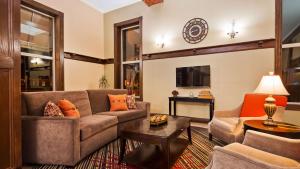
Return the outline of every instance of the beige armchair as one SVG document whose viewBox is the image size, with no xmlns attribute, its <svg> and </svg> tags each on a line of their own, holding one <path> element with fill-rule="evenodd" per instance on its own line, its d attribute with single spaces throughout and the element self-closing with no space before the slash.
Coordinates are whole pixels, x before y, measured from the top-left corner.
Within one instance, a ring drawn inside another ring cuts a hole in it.
<svg viewBox="0 0 300 169">
<path fill-rule="evenodd" d="M 213 154 L 209 157 L 211 157 L 209 166 L 205 169 L 300 169 L 300 140 L 295 140 L 272 135 L 249 130 L 248 129 L 243 144 L 237 143 L 233 143 L 223 147 L 215 146 Z"/>
<path fill-rule="evenodd" d="M 262 116 L 258 117 L 240 117 L 240 114 L 242 110 L 242 108 L 246 103 L 245 102 L 233 110 L 225 111 L 218 111 L 214 112 L 214 116 L 210 123 L 208 124 L 209 140 L 212 140 L 212 137 L 215 137 L 227 143 L 239 142 L 241 143 L 242 142 L 244 138 L 244 134 L 243 123 L 245 120 L 262 120 L 267 119 L 267 115 Z M 274 121 L 282 121 L 285 108 L 286 107 L 278 106 L 277 110 L 273 117 Z M 261 106 L 263 106 L 264 99 L 263 101 L 262 99 Z M 251 95 L 256 95 L 254 94 L 247 94 L 248 96 Z"/>
</svg>

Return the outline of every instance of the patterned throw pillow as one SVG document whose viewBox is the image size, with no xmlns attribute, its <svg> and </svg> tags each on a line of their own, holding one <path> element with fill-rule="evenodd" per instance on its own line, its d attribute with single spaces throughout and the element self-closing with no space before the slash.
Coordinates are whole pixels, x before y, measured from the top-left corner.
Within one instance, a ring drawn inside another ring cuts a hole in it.
<svg viewBox="0 0 300 169">
<path fill-rule="evenodd" d="M 64 116 L 69 117 L 80 117 L 80 115 L 79 111 L 73 103 L 68 100 L 64 99 L 60 100 L 59 99 L 58 104 L 59 108 L 61 109 L 64 115 Z"/>
<path fill-rule="evenodd" d="M 135 99 L 135 95 L 127 95 L 126 99 L 127 105 L 128 108 L 131 109 L 136 109 L 137 108 Z"/>
<path fill-rule="evenodd" d="M 122 95 L 109 95 L 111 94 L 108 95 L 110 102 L 110 111 L 124 111 L 128 110 L 128 108 L 126 102 L 126 96 L 127 96 L 126 94 Z"/>
<path fill-rule="evenodd" d="M 44 116 L 59 117 L 64 117 L 63 113 L 62 112 L 58 106 L 54 103 L 50 101 L 49 100 L 44 109 Z"/>
</svg>

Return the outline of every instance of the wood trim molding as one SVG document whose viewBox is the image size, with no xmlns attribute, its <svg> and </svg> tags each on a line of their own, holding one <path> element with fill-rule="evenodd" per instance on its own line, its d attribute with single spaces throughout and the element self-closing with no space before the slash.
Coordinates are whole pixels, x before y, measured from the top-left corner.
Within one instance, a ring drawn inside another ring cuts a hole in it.
<svg viewBox="0 0 300 169">
<path fill-rule="evenodd" d="M 31 0 L 21 0 L 21 5 L 31 8 L 54 17 L 55 23 L 54 22 L 55 32 L 55 52 L 54 50 L 55 56 L 55 90 L 64 90 L 64 14 L 61 12 L 47 6 L 35 1 Z"/>
<path fill-rule="evenodd" d="M 139 17 L 135 18 L 128 20 L 117 23 L 114 24 L 114 27 L 124 28 L 125 27 L 133 26 L 141 22 L 139 21 L 142 21 L 142 17 Z"/>
<path fill-rule="evenodd" d="M 12 57 L 2 56 L 0 56 L 0 69 L 10 69 L 14 67 L 14 62 Z"/>
<path fill-rule="evenodd" d="M 20 0 L 1 0 L 0 7 L 0 79 L 0 114 L 0 122 L 1 126 L 0 131 L 0 160 L 0 169 L 7 169 L 22 168 L 22 158 L 21 131 L 21 90 L 20 92 L 21 85 L 20 81 L 21 77 L 21 70 L 20 41 L 19 43 L 20 36 Z"/>
<path fill-rule="evenodd" d="M 282 0 L 275 0 L 275 73 L 281 76 L 282 78 Z"/>
<path fill-rule="evenodd" d="M 103 61 L 104 66 L 106 64 L 114 64 L 114 58 L 110 58 L 106 59 L 102 59 Z"/>
<path fill-rule="evenodd" d="M 188 49 L 172 51 L 156 53 L 144 54 L 143 56 L 143 60 L 147 60 L 162 59 L 180 57 L 192 56 L 219 53 L 231 52 L 240 51 L 251 50 L 267 48 L 274 48 L 275 46 L 275 39 L 262 39 L 264 40 L 260 40 L 244 42 L 229 44 L 213 46 L 197 48 Z"/>
<path fill-rule="evenodd" d="M 63 15 L 63 13 L 59 11 L 49 7 L 45 5 L 40 3 L 33 0 L 21 0 L 21 4 L 27 7 L 31 8 L 36 9 L 41 12 L 49 15 L 54 17 L 59 15 Z"/>
<path fill-rule="evenodd" d="M 81 61 L 86 62 L 98 64 L 112 64 L 114 63 L 114 59 L 113 58 L 105 59 L 97 58 L 84 55 L 82 55 L 74 53 L 69 52 L 65 52 L 64 54 L 64 58 L 69 59 Z"/>
<path fill-rule="evenodd" d="M 286 110 L 299 111 L 300 111 L 300 105 L 298 104 L 288 104 L 286 108 Z"/>
</svg>

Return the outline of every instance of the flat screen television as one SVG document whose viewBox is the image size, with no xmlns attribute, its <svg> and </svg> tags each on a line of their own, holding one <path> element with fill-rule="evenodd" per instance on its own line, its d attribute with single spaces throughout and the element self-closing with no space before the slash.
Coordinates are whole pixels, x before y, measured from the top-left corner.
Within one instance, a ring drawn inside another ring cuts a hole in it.
<svg viewBox="0 0 300 169">
<path fill-rule="evenodd" d="M 210 87 L 210 68 L 209 64 L 204 66 L 186 67 L 182 67 L 176 68 L 176 87 Z"/>
</svg>

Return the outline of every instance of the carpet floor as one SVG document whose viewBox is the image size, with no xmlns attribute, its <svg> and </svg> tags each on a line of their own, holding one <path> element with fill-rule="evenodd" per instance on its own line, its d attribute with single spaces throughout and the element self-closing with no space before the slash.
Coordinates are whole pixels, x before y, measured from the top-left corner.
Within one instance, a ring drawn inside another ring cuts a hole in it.
<svg viewBox="0 0 300 169">
<path fill-rule="evenodd" d="M 208 136 L 207 129 L 196 127 L 192 127 L 192 138 L 193 144 L 188 146 L 173 166 L 172 169 L 204 169 L 208 164 L 208 157 L 209 153 L 213 151 L 213 147 L 216 145 L 222 146 L 226 144 L 221 141 L 214 138 L 212 142 L 208 141 Z M 74 167 L 76 169 L 139 169 L 135 167 L 125 163 L 118 164 L 119 152 L 119 144 L 120 146 L 119 140 L 117 140 L 103 147 L 83 160 Z M 50 165 L 45 165 L 41 166 L 35 166 L 30 168 L 37 169 L 65 169 L 69 168 L 64 166 Z M 129 140 L 127 143 L 126 152 L 127 153 L 131 151 L 135 148 L 141 145 L 141 143 L 134 141 Z M 179 136 L 182 138 L 187 138 L 186 132 L 184 132 Z"/>
</svg>

